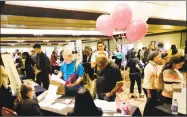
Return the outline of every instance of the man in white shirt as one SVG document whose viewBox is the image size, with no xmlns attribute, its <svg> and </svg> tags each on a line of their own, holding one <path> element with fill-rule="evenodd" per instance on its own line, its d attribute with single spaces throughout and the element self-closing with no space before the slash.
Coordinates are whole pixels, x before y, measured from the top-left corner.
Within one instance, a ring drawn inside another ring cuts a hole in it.
<svg viewBox="0 0 187 117">
<path fill-rule="evenodd" d="M 101 41 L 100 40 L 97 44 L 97 51 L 92 54 L 91 61 L 91 67 L 94 68 L 95 68 L 96 64 L 96 60 L 99 53 L 103 53 L 103 51 L 106 55 L 108 59 L 108 52 L 104 50 L 105 46 L 103 42 Z"/>
<path fill-rule="evenodd" d="M 147 101 L 144 109 L 144 113 L 143 116 L 152 116 L 153 112 L 152 112 L 154 107 L 158 104 L 156 104 L 157 98 L 157 91 L 155 86 L 156 86 L 155 82 L 155 78 L 159 78 L 159 75 L 161 70 L 158 68 L 161 68 L 157 65 L 160 61 L 160 56 L 158 51 L 154 51 L 150 53 L 148 57 L 149 62 L 146 66 L 144 70 L 144 81 L 142 86 L 147 98 Z"/>
</svg>

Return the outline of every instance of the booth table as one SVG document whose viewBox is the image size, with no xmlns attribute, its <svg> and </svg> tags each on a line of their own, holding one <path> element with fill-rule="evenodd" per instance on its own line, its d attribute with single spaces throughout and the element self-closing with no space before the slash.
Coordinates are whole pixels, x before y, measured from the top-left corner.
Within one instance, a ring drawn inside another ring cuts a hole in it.
<svg viewBox="0 0 187 117">
<path fill-rule="evenodd" d="M 175 115 L 172 115 L 171 106 L 171 104 L 166 104 L 159 106 L 155 107 L 155 116 L 173 116 Z M 187 115 L 181 114 L 179 112 L 177 116 L 187 116 Z"/>
<path fill-rule="evenodd" d="M 63 115 L 67 115 L 67 113 L 73 110 L 74 104 L 74 97 L 71 97 L 63 96 L 55 100 L 55 103 L 50 104 L 52 105 L 56 103 L 61 104 L 63 105 L 61 106 L 65 105 L 67 106 L 62 109 L 58 109 L 52 108 L 48 106 L 44 107 L 40 106 L 43 112 L 44 116 L 52 116 L 56 115 L 58 116 Z M 130 116 L 142 116 L 140 111 L 138 107 L 134 106 L 132 106 L 131 111 L 129 113 Z M 103 110 L 103 115 L 113 116 L 117 115 L 115 116 L 121 116 L 119 115 L 121 114 L 116 111 L 111 112 Z M 67 105 L 68 104 L 63 104 L 64 101 L 68 99 L 72 99 L 72 102 L 71 103 Z M 107 102 L 105 103 L 109 103 L 111 102 Z"/>
</svg>

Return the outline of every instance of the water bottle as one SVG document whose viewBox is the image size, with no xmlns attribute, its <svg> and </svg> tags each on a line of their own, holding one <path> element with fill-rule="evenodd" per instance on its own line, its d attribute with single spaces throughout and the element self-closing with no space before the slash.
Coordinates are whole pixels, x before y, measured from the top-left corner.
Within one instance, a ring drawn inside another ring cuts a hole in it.
<svg viewBox="0 0 187 117">
<path fill-rule="evenodd" d="M 177 99 L 174 99 L 174 100 L 171 107 L 172 113 L 173 115 L 177 115 L 178 113 L 178 104 Z"/>
<path fill-rule="evenodd" d="M 121 109 L 121 115 L 126 115 L 125 106 L 125 102 L 123 102 L 120 109 Z"/>
</svg>

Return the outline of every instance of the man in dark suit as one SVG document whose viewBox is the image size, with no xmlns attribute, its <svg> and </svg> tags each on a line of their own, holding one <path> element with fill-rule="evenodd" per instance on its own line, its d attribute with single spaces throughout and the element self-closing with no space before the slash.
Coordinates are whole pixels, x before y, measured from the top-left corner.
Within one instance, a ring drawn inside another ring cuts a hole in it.
<svg viewBox="0 0 187 117">
<path fill-rule="evenodd" d="M 40 86 L 42 82 L 43 87 L 47 89 L 48 89 L 49 85 L 49 81 L 50 65 L 49 59 L 46 55 L 46 54 L 43 53 L 41 49 L 41 45 L 40 44 L 36 44 L 32 47 L 34 48 L 36 53 L 37 53 L 37 57 L 36 68 L 38 69 L 35 69 L 36 81 Z"/>
<path fill-rule="evenodd" d="M 84 50 L 85 59 L 84 57 L 83 62 L 83 64 L 85 71 L 86 74 L 87 72 L 90 77 L 92 81 L 93 80 L 94 70 L 95 69 L 91 68 L 91 61 L 92 53 L 92 49 L 90 47 L 86 46 Z"/>
</svg>

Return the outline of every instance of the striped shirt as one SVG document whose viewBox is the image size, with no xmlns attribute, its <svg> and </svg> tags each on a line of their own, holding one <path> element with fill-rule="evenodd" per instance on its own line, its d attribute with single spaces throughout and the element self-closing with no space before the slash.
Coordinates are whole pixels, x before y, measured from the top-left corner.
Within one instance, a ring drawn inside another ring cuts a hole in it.
<svg viewBox="0 0 187 117">
<path fill-rule="evenodd" d="M 173 93 L 174 91 L 182 88 L 182 84 L 183 76 L 178 70 L 174 70 L 168 69 L 163 71 L 164 88 L 162 95 L 166 97 L 170 97 L 171 98 L 173 97 Z"/>
</svg>

